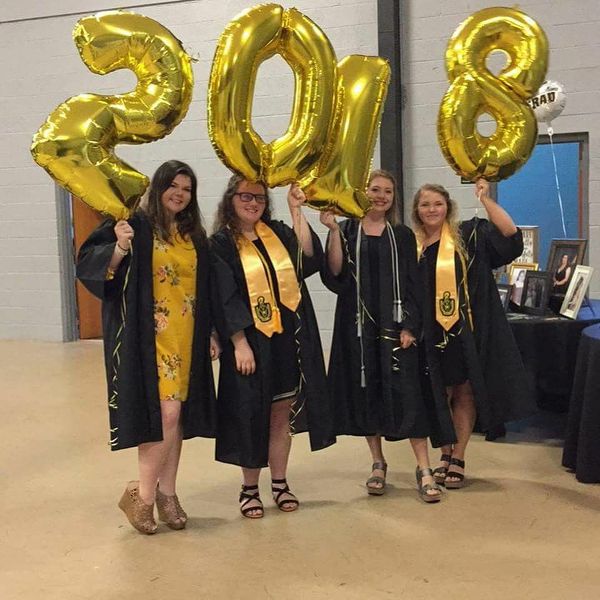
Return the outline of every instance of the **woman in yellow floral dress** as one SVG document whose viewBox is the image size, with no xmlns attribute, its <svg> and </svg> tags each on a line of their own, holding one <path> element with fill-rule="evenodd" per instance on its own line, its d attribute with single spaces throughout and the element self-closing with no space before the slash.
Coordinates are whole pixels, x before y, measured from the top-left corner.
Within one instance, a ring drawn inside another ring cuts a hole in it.
<svg viewBox="0 0 600 600">
<path fill-rule="evenodd" d="M 94 232 L 81 248 L 78 265 L 78 276 L 91 292 L 103 299 L 103 319 L 112 449 L 138 446 L 139 480 L 129 483 L 119 503 L 132 525 L 141 532 L 152 535 L 158 529 L 153 515 L 156 502 L 160 519 L 173 529 L 182 529 L 188 520 L 176 494 L 176 478 L 183 439 L 198 436 L 213 437 L 215 425 L 214 388 L 210 363 L 220 352 L 216 341 L 211 335 L 208 246 L 196 198 L 197 181 L 191 167 L 174 159 L 161 165 L 153 177 L 147 206 L 127 221 L 107 222 Z"/>
</svg>

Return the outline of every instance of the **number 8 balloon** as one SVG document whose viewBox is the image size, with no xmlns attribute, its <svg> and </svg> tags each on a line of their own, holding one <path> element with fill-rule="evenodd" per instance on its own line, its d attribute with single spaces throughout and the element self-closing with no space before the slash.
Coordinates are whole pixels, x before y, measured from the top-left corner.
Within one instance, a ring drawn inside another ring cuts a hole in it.
<svg viewBox="0 0 600 600">
<path fill-rule="evenodd" d="M 519 10 L 508 8 L 488 8 L 473 14 L 459 26 L 449 41 L 446 53 L 446 67 L 451 84 L 442 101 L 438 117 L 438 140 L 444 156 L 457 174 L 471 180 L 482 177 L 494 182 L 509 177 L 527 161 L 537 141 L 537 124 L 535 116 L 526 102 L 544 81 L 548 59 L 548 43 L 544 32 L 534 20 Z M 509 61 L 497 77 L 486 67 L 487 56 L 496 49 L 508 55 Z M 496 130 L 488 138 L 477 131 L 477 119 L 486 112 L 496 120 Z"/>
<path fill-rule="evenodd" d="M 131 209 L 144 192 L 148 184 L 148 178 L 117 157 L 112 150 L 118 143 L 139 144 L 157 140 L 171 132 L 184 117 L 191 101 L 193 85 L 191 61 L 178 40 L 165 28 L 154 20 L 137 14 L 118 11 L 109 11 L 79 20 L 73 34 L 75 43 L 85 64 L 95 73 L 104 74 L 123 68 L 132 69 L 139 80 L 134 92 L 113 96 L 82 94 L 69 99 L 54 110 L 34 137 L 31 150 L 34 158 L 54 179 L 93 208 L 116 219 L 128 218 Z"/>
</svg>

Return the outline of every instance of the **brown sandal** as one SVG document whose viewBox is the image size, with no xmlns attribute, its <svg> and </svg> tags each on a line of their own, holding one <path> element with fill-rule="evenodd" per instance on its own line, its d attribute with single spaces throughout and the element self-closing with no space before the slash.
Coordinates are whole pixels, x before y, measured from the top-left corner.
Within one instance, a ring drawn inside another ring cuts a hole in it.
<svg viewBox="0 0 600 600">
<path fill-rule="evenodd" d="M 157 488 L 156 493 L 156 503 L 158 511 L 159 519 L 172 529 L 179 530 L 185 528 L 187 521 L 187 515 L 181 506 L 178 498 L 176 494 L 171 496 L 164 494 Z"/>
<path fill-rule="evenodd" d="M 155 534 L 158 528 L 153 515 L 154 509 L 154 504 L 150 505 L 145 504 L 139 495 L 139 481 L 130 481 L 127 486 L 118 504 L 119 508 L 124 512 L 132 526 L 140 532 L 149 535 Z"/>
<path fill-rule="evenodd" d="M 387 467 L 387 463 L 383 462 L 375 462 L 372 466 L 372 471 L 377 470 L 382 470 L 384 473 L 384 477 L 376 476 L 372 476 L 367 479 L 366 484 L 367 490 L 369 495 L 383 495 L 385 492 L 386 483 Z M 374 483 L 381 484 L 381 487 L 374 487 L 372 484 Z"/>
</svg>

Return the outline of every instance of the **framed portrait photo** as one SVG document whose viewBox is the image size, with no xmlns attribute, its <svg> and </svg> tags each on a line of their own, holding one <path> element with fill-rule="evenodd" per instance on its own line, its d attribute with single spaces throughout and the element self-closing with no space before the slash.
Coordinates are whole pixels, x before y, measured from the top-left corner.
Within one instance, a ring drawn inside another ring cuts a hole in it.
<svg viewBox="0 0 600 600">
<path fill-rule="evenodd" d="M 513 263 L 510 264 L 508 272 L 508 282 L 512 287 L 511 289 L 510 302 L 517 306 L 521 306 L 523 292 L 526 273 L 530 270 L 536 271 L 538 268 L 538 263 Z"/>
<path fill-rule="evenodd" d="M 587 240 L 583 239 L 552 239 L 546 270 L 551 274 L 552 280 L 551 296 L 564 296 L 567 292 L 577 266 L 582 264 L 586 248 Z"/>
<path fill-rule="evenodd" d="M 528 270 L 526 272 L 521 300 L 521 308 L 523 312 L 528 314 L 543 315 L 546 311 L 550 294 L 551 284 L 550 274 L 546 271 L 540 271 Z"/>
<path fill-rule="evenodd" d="M 539 262 L 538 256 L 539 250 L 539 226 L 524 226 L 518 225 L 519 228 L 522 232 L 524 250 L 522 254 L 513 261 L 515 263 L 526 263 L 526 264 Z"/>
<path fill-rule="evenodd" d="M 507 312 L 509 307 L 511 296 L 512 288 L 513 286 L 509 284 L 499 283 L 498 282 L 497 286 L 500 298 L 505 312 Z"/>
<path fill-rule="evenodd" d="M 560 310 L 560 314 L 564 316 L 572 319 L 576 318 L 584 298 L 592 276 L 594 271 L 593 267 L 578 265 L 575 268 L 567 291 Z"/>
</svg>

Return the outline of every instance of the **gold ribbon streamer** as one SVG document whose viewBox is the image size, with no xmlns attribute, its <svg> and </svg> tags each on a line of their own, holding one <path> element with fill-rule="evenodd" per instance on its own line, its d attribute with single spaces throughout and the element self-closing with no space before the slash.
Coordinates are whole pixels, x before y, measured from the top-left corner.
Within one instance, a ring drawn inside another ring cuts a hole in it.
<svg viewBox="0 0 600 600">
<path fill-rule="evenodd" d="M 238 240 L 238 248 L 247 286 L 254 323 L 256 328 L 268 337 L 283 331 L 280 312 L 275 296 L 273 283 L 268 265 L 260 252 L 251 241 L 244 236 L 240 236 Z M 279 293 L 281 303 L 289 309 L 295 312 L 299 304 L 301 296 L 296 273 L 286 248 L 272 230 L 260 220 L 255 226 L 255 232 L 264 244 L 276 274 Z"/>
<path fill-rule="evenodd" d="M 455 258 L 455 245 L 450 232 L 449 225 L 444 221 L 441 234 L 436 265 L 436 288 L 435 297 L 436 319 L 445 331 L 449 331 L 459 318 L 459 301 L 456 281 Z"/>
<path fill-rule="evenodd" d="M 109 398 L 108 405 L 111 410 L 118 410 L 118 370 L 120 366 L 120 350 L 122 342 L 122 336 L 126 325 L 127 305 L 126 293 L 128 287 L 131 268 L 134 249 L 131 239 L 129 243 L 131 260 L 129 262 L 125 276 L 121 298 L 120 307 L 120 312 L 121 322 L 115 336 L 115 347 L 112 354 L 112 376 L 111 380 L 112 386 L 112 392 Z M 118 436 L 118 426 L 110 429 L 111 437 L 108 444 L 112 448 L 117 447 L 119 443 Z"/>
</svg>

